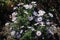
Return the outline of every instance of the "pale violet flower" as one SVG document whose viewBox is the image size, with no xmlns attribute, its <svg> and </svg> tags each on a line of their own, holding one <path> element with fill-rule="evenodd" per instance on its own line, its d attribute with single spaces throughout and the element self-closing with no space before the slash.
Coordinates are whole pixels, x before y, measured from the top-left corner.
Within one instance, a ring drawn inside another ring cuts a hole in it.
<svg viewBox="0 0 60 40">
<path fill-rule="evenodd" d="M 36 34 L 37 36 L 41 36 L 42 32 L 41 34 L 41 31 L 37 31 Z"/>
<path fill-rule="evenodd" d="M 11 32 L 11 36 L 14 36 L 16 32 L 14 30 L 12 31 Z"/>
<path fill-rule="evenodd" d="M 52 13 L 48 13 L 50 17 L 53 17 L 53 14 Z"/>
<path fill-rule="evenodd" d="M 38 13 L 39 13 L 38 16 L 43 16 L 45 13 L 45 11 L 41 10 L 39 10 Z"/>
<path fill-rule="evenodd" d="M 38 15 L 36 11 L 34 11 L 33 14 L 35 16 L 37 16 Z"/>
<path fill-rule="evenodd" d="M 28 15 L 28 20 L 31 21 L 33 20 L 33 16 L 29 17 Z"/>
<path fill-rule="evenodd" d="M 39 22 L 43 20 L 42 17 L 38 17 L 38 18 L 34 20 L 37 22 Z"/>
</svg>

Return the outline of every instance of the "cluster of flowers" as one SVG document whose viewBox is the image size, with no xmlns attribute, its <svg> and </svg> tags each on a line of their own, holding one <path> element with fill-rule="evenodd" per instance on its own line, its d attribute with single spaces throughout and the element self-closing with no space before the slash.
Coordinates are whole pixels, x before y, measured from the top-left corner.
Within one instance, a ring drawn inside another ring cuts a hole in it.
<svg viewBox="0 0 60 40">
<path fill-rule="evenodd" d="M 47 34 L 50 33 L 51 35 L 54 35 L 55 32 L 56 32 L 56 28 L 55 25 L 53 25 L 53 22 L 49 18 L 53 18 L 53 16 L 52 13 L 49 12 L 49 13 L 46 13 L 44 10 L 40 9 L 40 10 L 37 10 L 36 7 L 37 6 L 36 2 L 33 1 L 33 2 L 31 2 L 30 4 L 19 3 L 19 4 L 17 4 L 18 5 L 13 8 L 13 10 L 17 10 L 18 9 L 19 10 L 12 13 L 12 20 L 14 23 L 13 22 L 11 27 L 10 30 L 11 32 L 10 33 L 12 37 L 18 38 L 18 39 L 20 38 L 23 37 L 24 34 L 23 33 L 27 33 L 27 31 L 31 30 L 32 32 L 35 32 L 34 34 L 35 34 L 35 37 L 40 37 L 43 34 L 42 31 L 43 29 L 42 28 L 44 28 L 44 30 L 47 30 Z M 17 25 L 18 24 L 19 27 L 16 26 L 16 28 L 14 29 L 15 25 Z M 28 25 L 24 21 L 26 21 L 26 20 L 28 21 Z M 8 23 L 5 24 L 5 25 L 8 25 Z M 17 28 L 19 31 L 16 31 Z M 24 23 L 22 24 L 22 20 Z M 22 19 L 25 18 L 26 20 Z M 13 24 L 16 24 L 13 26 Z M 16 15 L 18 15 L 17 17 Z M 21 18 L 20 20 L 19 18 Z M 17 21 L 19 19 L 19 21 Z M 21 10 L 23 10 L 21 11 Z M 20 17 L 18 18 L 18 17 Z M 24 15 L 24 16 L 23 16 Z M 20 21 L 21 21 L 21 22 Z M 20 23 L 19 22 L 20 22 Z M 18 23 L 19 23 L 19 24 Z M 19 25 L 20 25 L 20 26 Z M 44 32 L 44 31 L 43 32 Z M 43 38 L 44 39 L 44 38 Z"/>
</svg>

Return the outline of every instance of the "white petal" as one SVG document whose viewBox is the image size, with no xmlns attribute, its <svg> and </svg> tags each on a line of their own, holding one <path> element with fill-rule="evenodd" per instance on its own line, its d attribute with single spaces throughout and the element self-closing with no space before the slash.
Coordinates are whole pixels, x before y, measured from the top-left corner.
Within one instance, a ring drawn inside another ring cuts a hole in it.
<svg viewBox="0 0 60 40">
<path fill-rule="evenodd" d="M 34 4 L 37 2 L 33 1 L 30 3 Z"/>
<path fill-rule="evenodd" d="M 28 4 L 23 6 L 24 7 L 27 9 L 29 9 L 29 5 Z"/>
<path fill-rule="evenodd" d="M 50 15 L 48 16 L 53 17 L 53 14 L 51 13 L 48 14 Z"/>
</svg>

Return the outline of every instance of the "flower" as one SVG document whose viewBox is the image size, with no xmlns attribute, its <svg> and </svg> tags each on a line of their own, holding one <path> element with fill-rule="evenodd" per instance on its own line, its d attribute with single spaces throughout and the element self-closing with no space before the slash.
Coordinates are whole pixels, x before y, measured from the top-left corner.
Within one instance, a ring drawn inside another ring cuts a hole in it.
<svg viewBox="0 0 60 40">
<path fill-rule="evenodd" d="M 30 18 L 28 15 L 28 20 L 30 21 L 34 20 L 33 19 L 32 15 Z"/>
<path fill-rule="evenodd" d="M 31 9 L 33 7 L 30 3 L 29 5 L 29 9 Z"/>
<path fill-rule="evenodd" d="M 41 34 L 41 31 L 37 31 L 36 34 L 37 36 L 41 36 L 42 32 Z"/>
<path fill-rule="evenodd" d="M 52 13 L 48 13 L 50 17 L 53 17 L 53 14 Z"/>
<path fill-rule="evenodd" d="M 30 3 L 29 5 L 27 4 L 22 7 L 25 7 L 27 9 L 31 9 L 33 7 Z"/>
<path fill-rule="evenodd" d="M 37 16 L 38 15 L 36 11 L 34 11 L 33 14 L 35 16 Z"/>
<path fill-rule="evenodd" d="M 39 23 L 39 22 L 43 20 L 42 17 L 38 17 L 38 18 L 34 20 Z"/>
<path fill-rule="evenodd" d="M 43 16 L 45 13 L 45 11 L 41 10 L 39 10 L 38 13 L 39 13 L 38 16 Z"/>
<path fill-rule="evenodd" d="M 22 7 L 25 7 L 27 10 L 29 7 L 29 5 L 27 4 Z"/>
<path fill-rule="evenodd" d="M 50 22 L 46 22 L 47 25 L 50 25 Z"/>
<path fill-rule="evenodd" d="M 16 32 L 13 30 L 11 32 L 11 36 L 14 36 Z"/>
<path fill-rule="evenodd" d="M 12 19 L 13 23 L 17 18 L 18 17 L 13 17 Z"/>
</svg>

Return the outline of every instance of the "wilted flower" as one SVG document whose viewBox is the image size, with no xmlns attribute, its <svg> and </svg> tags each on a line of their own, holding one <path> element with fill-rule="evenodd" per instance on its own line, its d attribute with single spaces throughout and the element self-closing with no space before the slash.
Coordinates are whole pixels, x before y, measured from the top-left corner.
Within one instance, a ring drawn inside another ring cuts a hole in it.
<svg viewBox="0 0 60 40">
<path fill-rule="evenodd" d="M 41 36 L 42 32 L 41 34 L 41 31 L 37 31 L 36 34 L 37 36 Z"/>
<path fill-rule="evenodd" d="M 34 20 L 33 19 L 32 15 L 30 18 L 28 15 L 28 20 L 30 21 Z"/>
<path fill-rule="evenodd" d="M 34 11 L 33 14 L 35 16 L 37 16 L 38 15 L 36 11 Z"/>
<path fill-rule="evenodd" d="M 48 13 L 50 17 L 53 17 L 53 14 L 52 13 Z"/>
<path fill-rule="evenodd" d="M 14 36 L 16 32 L 13 30 L 11 32 L 11 36 Z"/>
<path fill-rule="evenodd" d="M 39 10 L 38 13 L 39 13 L 38 16 L 43 16 L 45 13 L 45 11 L 41 10 Z"/>
</svg>

